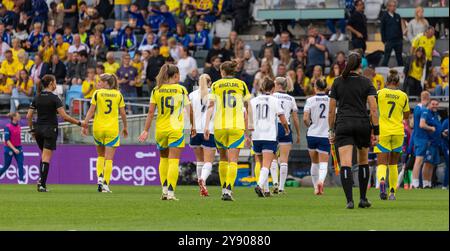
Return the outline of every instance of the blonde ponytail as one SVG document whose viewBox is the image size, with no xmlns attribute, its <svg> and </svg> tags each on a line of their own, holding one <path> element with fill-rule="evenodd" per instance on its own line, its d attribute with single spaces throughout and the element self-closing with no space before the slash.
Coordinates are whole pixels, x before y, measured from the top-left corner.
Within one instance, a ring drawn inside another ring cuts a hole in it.
<svg viewBox="0 0 450 251">
<path fill-rule="evenodd" d="M 179 71 L 178 67 L 172 64 L 164 64 L 161 68 L 157 76 L 156 75 L 156 80 L 157 88 L 159 88 L 164 84 L 168 84 L 170 77 L 171 79 L 174 75 L 179 73 Z"/>
<path fill-rule="evenodd" d="M 199 78 L 199 83 L 200 97 L 202 101 L 208 94 L 208 81 L 211 81 L 210 76 L 207 74 L 202 74 Z"/>
</svg>

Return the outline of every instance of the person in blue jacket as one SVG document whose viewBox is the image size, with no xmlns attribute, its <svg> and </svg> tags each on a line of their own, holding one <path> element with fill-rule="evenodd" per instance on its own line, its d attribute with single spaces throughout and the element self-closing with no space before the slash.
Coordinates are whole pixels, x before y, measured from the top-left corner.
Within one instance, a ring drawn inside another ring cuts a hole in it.
<svg viewBox="0 0 450 251">
<path fill-rule="evenodd" d="M 145 22 L 145 19 L 141 12 L 140 12 L 136 3 L 132 3 L 128 12 L 130 19 L 132 19 L 136 20 L 136 27 L 140 29 L 144 26 Z"/>
<path fill-rule="evenodd" d="M 121 50 L 129 51 L 133 51 L 136 49 L 137 45 L 137 41 L 136 37 L 133 32 L 133 29 L 129 26 L 127 26 L 121 39 L 121 47 L 120 45 Z"/>
<path fill-rule="evenodd" d="M 209 36 L 208 32 L 204 29 L 205 25 L 206 24 L 202 21 L 198 21 L 196 25 L 196 33 L 195 33 L 193 42 L 190 45 L 190 47 L 195 47 L 196 50 L 209 50 Z"/>
<path fill-rule="evenodd" d="M 42 24 L 38 22 L 37 22 L 33 24 L 33 30 L 30 34 L 28 38 L 27 42 L 29 42 L 29 48 L 31 51 L 36 52 L 43 39 L 44 35 L 44 33 L 42 33 Z"/>
<path fill-rule="evenodd" d="M 449 127 L 448 118 L 447 118 L 443 121 L 442 126 L 442 141 L 441 146 L 445 161 L 446 166 L 444 179 L 443 184 L 443 189 L 448 189 L 449 179 L 449 131 Z"/>
</svg>

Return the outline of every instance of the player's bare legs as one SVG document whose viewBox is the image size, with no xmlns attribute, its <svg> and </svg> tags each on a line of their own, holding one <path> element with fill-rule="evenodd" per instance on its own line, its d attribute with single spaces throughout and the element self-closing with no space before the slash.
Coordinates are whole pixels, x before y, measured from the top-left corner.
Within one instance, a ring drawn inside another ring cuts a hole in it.
<svg viewBox="0 0 450 251">
<path fill-rule="evenodd" d="M 267 183 L 269 172 L 269 167 L 272 163 L 272 162 L 275 157 L 275 155 L 270 151 L 263 151 L 262 154 L 255 154 L 255 158 L 259 161 L 262 162 L 261 168 L 260 175 L 257 187 L 256 186 L 255 191 L 259 197 L 265 197 L 264 192 L 263 190 L 266 183 Z"/>
</svg>

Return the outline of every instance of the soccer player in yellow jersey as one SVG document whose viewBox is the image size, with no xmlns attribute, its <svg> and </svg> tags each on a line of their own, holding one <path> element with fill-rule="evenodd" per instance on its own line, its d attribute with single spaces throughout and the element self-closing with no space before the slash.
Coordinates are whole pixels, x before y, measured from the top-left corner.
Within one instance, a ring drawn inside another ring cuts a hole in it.
<svg viewBox="0 0 450 251">
<path fill-rule="evenodd" d="M 375 147 L 374 151 L 378 156 L 377 178 L 380 185 L 380 198 L 384 200 L 388 199 L 386 188 L 386 177 L 387 169 L 389 169 L 389 200 L 396 200 L 395 196 L 397 187 L 398 173 L 398 164 L 404 141 L 404 129 L 403 120 L 408 120 L 410 108 L 407 95 L 402 91 L 398 89 L 400 80 L 398 72 L 395 70 L 391 70 L 387 79 L 387 86 L 378 92 L 379 119 L 380 131 L 379 142 Z"/>
<path fill-rule="evenodd" d="M 123 123 L 122 135 L 126 138 L 128 136 L 127 125 L 127 121 L 125 109 L 125 105 L 123 97 L 119 90 L 117 79 L 113 74 L 102 74 L 100 77 L 100 81 L 97 85 L 100 89 L 94 92 L 91 102 L 90 108 L 86 116 L 85 121 L 89 121 L 95 115 L 93 125 L 93 135 L 97 150 L 98 156 L 96 165 L 98 181 L 98 191 L 107 193 L 111 192 L 109 187 L 113 166 L 114 155 L 117 148 L 120 144 L 119 125 L 119 114 Z M 88 135 L 88 129 L 87 125 L 83 129 L 83 134 Z"/>
<path fill-rule="evenodd" d="M 179 172 L 179 159 L 185 145 L 184 130 L 184 109 L 187 105 L 191 111 L 188 97 L 188 93 L 185 87 L 179 84 L 180 74 L 177 66 L 170 64 L 164 64 L 161 68 L 159 73 L 156 78 L 157 86 L 153 89 L 150 100 L 149 112 L 145 124 L 144 130 L 139 137 L 139 142 L 144 142 L 148 137 L 150 127 L 154 117 L 156 107 L 158 112 L 156 120 L 156 131 L 155 136 L 160 155 L 159 171 L 162 188 L 162 200 L 179 200 L 175 197 L 175 193 Z M 193 135 L 195 135 L 195 129 L 192 129 Z"/>
<path fill-rule="evenodd" d="M 251 97 L 245 82 L 233 77 L 237 66 L 236 62 L 226 61 L 220 67 L 222 78 L 211 85 L 211 91 L 209 107 L 207 112 L 204 136 L 207 141 L 210 135 L 209 126 L 212 114 L 215 108 L 214 129 L 214 135 L 217 147 L 220 154 L 219 171 L 219 175 L 222 187 L 222 200 L 227 201 L 234 201 L 231 192 L 234 186 L 237 175 L 237 165 L 240 149 L 243 148 L 245 143 L 249 143 L 250 140 L 246 131 L 248 123 L 244 115 L 244 107 L 248 110 L 248 104 Z"/>
</svg>

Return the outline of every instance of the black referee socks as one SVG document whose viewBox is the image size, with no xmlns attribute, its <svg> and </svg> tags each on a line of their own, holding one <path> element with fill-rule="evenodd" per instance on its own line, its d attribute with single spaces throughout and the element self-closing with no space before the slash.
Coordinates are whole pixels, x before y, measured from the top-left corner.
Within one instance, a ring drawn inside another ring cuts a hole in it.
<svg viewBox="0 0 450 251">
<path fill-rule="evenodd" d="M 353 201 L 352 186 L 353 188 L 353 176 L 351 168 L 352 167 L 342 166 L 340 172 L 341 181 L 347 200 L 347 202 Z"/>
<path fill-rule="evenodd" d="M 46 183 L 49 171 L 49 163 L 45 162 L 41 162 L 40 165 L 40 178 L 39 182 L 41 186 L 46 187 Z"/>
<path fill-rule="evenodd" d="M 360 198 L 365 200 L 368 186 L 369 178 L 369 165 L 359 165 L 359 169 L 358 173 L 360 192 Z"/>
</svg>

